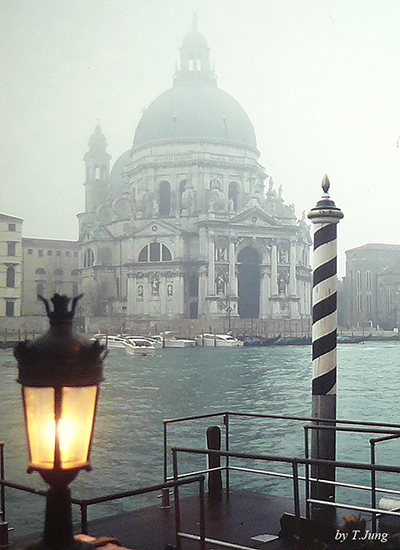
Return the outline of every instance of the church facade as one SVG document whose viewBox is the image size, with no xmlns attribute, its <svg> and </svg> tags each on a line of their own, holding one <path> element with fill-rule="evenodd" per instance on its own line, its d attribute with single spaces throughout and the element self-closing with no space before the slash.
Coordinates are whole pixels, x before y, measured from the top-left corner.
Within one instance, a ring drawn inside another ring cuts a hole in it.
<svg viewBox="0 0 400 550">
<path fill-rule="evenodd" d="M 85 212 L 78 214 L 79 234 L 80 290 L 85 293 L 84 304 L 87 315 L 119 315 L 134 319 L 167 320 L 172 318 L 213 319 L 226 316 L 259 319 L 302 319 L 310 317 L 311 273 L 309 262 L 310 235 L 304 218 L 296 219 L 294 206 L 285 203 L 282 194 L 260 164 L 254 128 L 247 114 L 235 99 L 217 86 L 216 77 L 210 63 L 210 51 L 206 40 L 194 23 L 192 31 L 184 38 L 180 51 L 180 64 L 174 76 L 173 87 L 162 94 L 145 110 L 136 130 L 132 148 L 121 156 L 111 168 L 106 139 L 98 125 L 90 141 L 86 155 Z"/>
</svg>

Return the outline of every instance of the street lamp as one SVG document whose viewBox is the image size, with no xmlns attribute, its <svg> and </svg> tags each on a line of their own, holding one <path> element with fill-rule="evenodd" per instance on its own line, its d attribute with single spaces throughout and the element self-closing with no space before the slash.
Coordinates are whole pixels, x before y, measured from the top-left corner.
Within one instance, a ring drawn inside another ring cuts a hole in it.
<svg viewBox="0 0 400 550">
<path fill-rule="evenodd" d="M 103 347 L 97 340 L 90 343 L 72 332 L 72 322 L 77 302 L 81 296 L 75 297 L 69 310 L 70 298 L 56 294 L 51 299 L 53 310 L 48 301 L 42 297 L 50 323 L 50 328 L 46 334 L 31 342 L 19 342 L 15 348 L 14 354 L 18 362 L 19 377 L 18 381 L 22 386 L 22 395 L 29 454 L 29 473 L 36 470 L 50 486 L 47 495 L 44 533 L 42 540 L 35 548 L 46 550 L 68 550 L 92 547 L 73 539 L 71 503 L 69 485 L 81 469 L 90 470 L 89 458 L 100 382 L 102 378 Z"/>
</svg>

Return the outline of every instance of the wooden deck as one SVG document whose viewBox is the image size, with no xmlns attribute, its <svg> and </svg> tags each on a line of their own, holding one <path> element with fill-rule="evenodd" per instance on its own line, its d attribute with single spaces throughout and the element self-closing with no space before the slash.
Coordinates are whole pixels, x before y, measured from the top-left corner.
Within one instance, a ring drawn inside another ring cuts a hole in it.
<svg viewBox="0 0 400 550">
<path fill-rule="evenodd" d="M 206 498 L 206 537 L 261 550 L 286 550 L 287 546 L 279 539 L 268 542 L 262 542 L 264 535 L 278 535 L 280 528 L 280 519 L 284 513 L 292 511 L 292 501 L 276 496 L 269 496 L 245 490 L 231 491 L 228 499 L 224 495 L 221 501 L 212 503 Z M 172 549 L 176 546 L 175 533 L 175 517 L 173 507 L 165 510 L 159 506 L 151 506 L 134 511 L 100 519 L 89 522 L 89 534 L 96 537 L 113 536 L 124 546 L 133 550 L 164 550 L 170 544 Z M 199 535 L 199 503 L 198 496 L 181 499 L 181 532 Z M 22 549 L 31 543 L 40 540 L 41 534 L 17 540 L 10 540 L 12 549 Z M 182 550 L 194 550 L 199 548 L 199 542 L 182 538 Z M 206 546 L 207 550 L 221 548 L 208 542 Z"/>
</svg>

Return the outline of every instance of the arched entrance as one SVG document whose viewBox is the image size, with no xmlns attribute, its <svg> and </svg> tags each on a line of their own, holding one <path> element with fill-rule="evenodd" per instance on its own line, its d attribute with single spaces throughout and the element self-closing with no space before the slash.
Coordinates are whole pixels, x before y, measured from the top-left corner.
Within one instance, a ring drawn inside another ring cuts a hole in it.
<svg viewBox="0 0 400 550">
<path fill-rule="evenodd" d="M 238 309 L 239 316 L 242 318 L 259 318 L 260 272 L 260 257 L 257 251 L 251 247 L 246 247 L 238 255 L 239 270 L 238 279 L 238 292 L 239 296 Z"/>
</svg>

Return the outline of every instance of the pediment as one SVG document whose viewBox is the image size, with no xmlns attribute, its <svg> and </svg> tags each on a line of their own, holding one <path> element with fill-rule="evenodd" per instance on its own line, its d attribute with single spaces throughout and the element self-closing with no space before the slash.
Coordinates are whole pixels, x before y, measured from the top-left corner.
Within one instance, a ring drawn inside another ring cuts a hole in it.
<svg viewBox="0 0 400 550">
<path fill-rule="evenodd" d="M 82 226 L 78 242 L 82 244 L 86 242 L 90 242 L 98 240 L 109 240 L 114 239 L 113 235 L 106 227 L 95 224 L 89 225 L 90 224 Z"/>
<path fill-rule="evenodd" d="M 231 217 L 230 223 L 237 225 L 253 226 L 256 222 L 258 226 L 269 226 L 280 227 L 282 224 L 274 218 L 265 212 L 264 210 L 257 206 L 253 206 L 241 212 L 232 218 Z"/>
<path fill-rule="evenodd" d="M 174 225 L 166 221 L 157 219 L 151 220 L 146 220 L 142 222 L 136 222 L 135 226 L 129 233 L 130 236 L 141 237 L 146 237 L 148 238 L 158 236 L 158 237 L 167 236 L 176 236 L 181 234 L 181 230 Z"/>
</svg>

